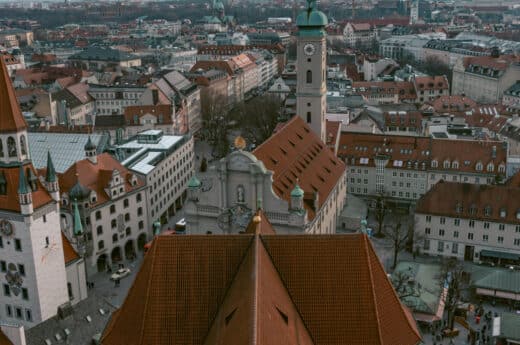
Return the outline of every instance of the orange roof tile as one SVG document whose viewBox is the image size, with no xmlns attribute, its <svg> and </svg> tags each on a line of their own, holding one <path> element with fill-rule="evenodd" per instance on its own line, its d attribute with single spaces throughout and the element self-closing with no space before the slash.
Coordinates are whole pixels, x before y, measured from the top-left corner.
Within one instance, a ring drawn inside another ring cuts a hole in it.
<svg viewBox="0 0 520 345">
<path fill-rule="evenodd" d="M 27 128 L 27 124 L 21 112 L 5 63 L 4 59 L 0 59 L 0 132 L 6 133 L 7 132 L 16 132 Z"/>
<path fill-rule="evenodd" d="M 264 214 L 263 210 L 259 209 L 252 218 L 251 220 L 246 228 L 245 233 L 254 234 L 275 234 L 275 230 L 265 214 Z"/>
<path fill-rule="evenodd" d="M 415 212 L 423 214 L 429 214 L 459 218 L 468 218 L 485 221 L 491 221 L 514 224 L 520 224 L 517 214 L 520 210 L 520 189 L 514 186 L 490 185 L 480 185 L 464 183 L 447 182 L 441 181 L 428 191 L 419 201 Z"/>
<path fill-rule="evenodd" d="M 298 184 L 309 196 L 318 193 L 318 203 L 320 208 L 327 200 L 332 191 L 345 171 L 345 165 L 324 144 L 321 140 L 299 116 L 295 116 L 279 130 L 253 151 L 254 155 L 263 162 L 266 168 L 274 172 L 273 179 L 273 189 L 280 198 L 290 202 L 290 193 L 299 179 Z M 308 212 L 309 219 L 313 219 L 315 210 L 305 202 L 305 206 Z"/>
<path fill-rule="evenodd" d="M 162 115 L 162 123 L 158 124 L 172 124 L 172 106 L 169 104 L 161 104 L 159 105 L 135 106 L 130 106 L 126 107 L 124 113 L 125 119 L 127 124 L 130 125 L 134 124 L 134 116 L 137 116 L 138 119 L 147 114 L 150 114 L 159 117 L 159 115 Z"/>
<path fill-rule="evenodd" d="M 62 239 L 64 256 L 65 264 L 68 265 L 68 264 L 73 262 L 80 258 L 79 254 L 76 251 L 66 236 L 62 233 Z"/>
<path fill-rule="evenodd" d="M 407 315 L 383 269 L 367 237 L 359 234 L 330 236 L 312 235 L 247 235 L 161 236 L 156 238 L 126 299 L 119 311 L 113 315 L 102 337 L 103 345 L 178 344 L 260 344 L 265 345 L 292 344 L 341 345 L 345 344 L 368 345 L 414 345 L 419 343 L 420 335 L 413 320 Z"/>
<path fill-rule="evenodd" d="M 138 178 L 136 186 L 132 186 L 129 180 L 132 173 L 129 171 L 108 153 L 104 153 L 97 156 L 97 163 L 95 164 L 86 159 L 78 161 L 66 170 L 63 174 L 59 174 L 60 191 L 68 193 L 73 186 L 79 181 L 82 186 L 94 191 L 97 193 L 97 199 L 94 205 L 99 205 L 107 202 L 110 198 L 105 189 L 110 181 L 114 171 L 118 171 L 121 177 L 124 181 L 125 193 L 143 187 L 145 182 Z"/>
</svg>

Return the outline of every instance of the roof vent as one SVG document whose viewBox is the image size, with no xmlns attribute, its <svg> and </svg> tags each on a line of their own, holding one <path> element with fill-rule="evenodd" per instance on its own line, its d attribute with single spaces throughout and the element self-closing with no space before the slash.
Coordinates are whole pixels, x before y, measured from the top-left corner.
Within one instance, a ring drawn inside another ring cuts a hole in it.
<svg viewBox="0 0 520 345">
<path fill-rule="evenodd" d="M 72 333 L 71 332 L 68 328 L 66 328 L 63 330 L 65 335 L 68 336 Z"/>
<path fill-rule="evenodd" d="M 277 307 L 276 308 L 278 312 L 284 321 L 286 325 L 287 323 L 288 325 L 288 316 L 284 313 Z"/>
<path fill-rule="evenodd" d="M 85 318 L 87 322 L 91 323 L 92 321 L 92 319 L 88 314 Z"/>
<path fill-rule="evenodd" d="M 55 336 L 56 341 L 59 342 L 63 339 L 62 338 L 60 334 L 58 333 L 56 333 Z"/>
<path fill-rule="evenodd" d="M 105 315 L 106 312 L 101 308 L 99 310 L 100 315 Z"/>
<path fill-rule="evenodd" d="M 52 343 L 50 339 L 45 339 L 45 341 L 44 341 L 46 345 L 51 345 Z"/>
<path fill-rule="evenodd" d="M 237 308 L 233 309 L 225 318 L 225 324 L 228 325 L 231 320 L 233 316 L 236 311 Z"/>
</svg>

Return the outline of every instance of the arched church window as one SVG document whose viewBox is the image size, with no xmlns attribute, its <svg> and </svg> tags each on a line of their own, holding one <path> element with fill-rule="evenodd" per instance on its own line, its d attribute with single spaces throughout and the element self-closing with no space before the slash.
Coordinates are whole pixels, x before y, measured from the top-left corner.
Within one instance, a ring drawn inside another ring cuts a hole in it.
<svg viewBox="0 0 520 345">
<path fill-rule="evenodd" d="M 26 140 L 24 135 L 21 135 L 20 140 L 20 144 L 21 154 L 25 155 L 26 153 L 27 155 L 26 144 Z"/>
<path fill-rule="evenodd" d="M 4 157 L 3 146 L 3 142 L 0 138 L 0 157 Z"/>
<path fill-rule="evenodd" d="M 307 69 L 306 76 L 306 82 L 308 83 L 312 83 L 312 71 L 308 70 Z"/>
<path fill-rule="evenodd" d="M 9 137 L 7 140 L 7 144 L 8 152 L 9 157 L 15 157 L 17 156 L 17 152 L 16 145 L 15 141 L 13 137 Z"/>
</svg>

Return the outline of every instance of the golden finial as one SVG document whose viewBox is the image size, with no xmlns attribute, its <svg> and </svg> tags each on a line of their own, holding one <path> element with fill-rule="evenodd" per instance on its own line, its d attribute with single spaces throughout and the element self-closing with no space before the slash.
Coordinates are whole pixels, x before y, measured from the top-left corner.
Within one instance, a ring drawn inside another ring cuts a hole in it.
<svg viewBox="0 0 520 345">
<path fill-rule="evenodd" d="M 257 224 L 261 222 L 261 219 L 260 214 L 259 216 L 258 214 L 254 216 L 253 219 L 253 223 Z"/>
<path fill-rule="evenodd" d="M 241 136 L 237 136 L 234 141 L 234 145 L 236 149 L 242 150 L 246 147 L 246 143 L 245 139 Z"/>
</svg>

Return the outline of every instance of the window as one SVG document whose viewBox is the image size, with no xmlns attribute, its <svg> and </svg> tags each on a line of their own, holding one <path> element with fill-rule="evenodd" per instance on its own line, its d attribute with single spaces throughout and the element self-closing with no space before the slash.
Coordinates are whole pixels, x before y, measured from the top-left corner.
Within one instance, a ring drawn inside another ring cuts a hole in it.
<svg viewBox="0 0 520 345">
<path fill-rule="evenodd" d="M 520 246 L 520 239 L 519 238 L 515 238 L 517 239 L 514 239 L 514 245 L 516 246 Z"/>
<path fill-rule="evenodd" d="M 0 272 L 4 272 L 4 274 L 7 270 L 7 265 L 5 261 L 1 260 L 0 261 Z"/>
<path fill-rule="evenodd" d="M 139 221 L 138 226 L 139 229 L 143 229 L 144 227 L 144 222 L 143 221 Z"/>
<path fill-rule="evenodd" d="M 113 234 L 112 237 L 112 239 L 113 243 L 114 243 L 118 242 L 118 236 L 117 234 Z"/>
<path fill-rule="evenodd" d="M 444 218 L 446 217 L 441 217 L 440 220 L 440 224 L 445 224 L 446 219 Z"/>
<path fill-rule="evenodd" d="M 14 240 L 14 246 L 16 251 L 20 251 L 21 253 L 22 249 L 21 240 L 16 238 Z"/>
<path fill-rule="evenodd" d="M 124 217 L 125 222 L 131 221 L 130 220 L 130 214 L 128 213 L 126 213 Z"/>
<path fill-rule="evenodd" d="M 426 217 L 426 222 L 429 222 L 427 223 L 431 222 L 431 217 L 432 216 L 428 215 Z"/>
<path fill-rule="evenodd" d="M 95 219 L 98 220 L 100 220 L 102 218 L 101 211 L 96 211 L 95 215 Z"/>
<path fill-rule="evenodd" d="M 137 215 L 140 216 L 143 214 L 143 210 L 142 207 L 139 207 L 137 211 Z"/>
<path fill-rule="evenodd" d="M 312 119 L 311 112 L 307 112 L 306 117 L 307 123 L 311 123 L 312 121 Z"/>
<path fill-rule="evenodd" d="M 110 208 L 110 213 L 112 214 L 116 212 L 116 208 L 115 205 L 111 205 Z"/>
<path fill-rule="evenodd" d="M 457 254 L 458 252 L 458 243 L 453 243 L 452 246 L 452 252 L 453 254 Z"/>
<path fill-rule="evenodd" d="M 312 84 L 312 71 L 308 70 L 307 69 L 306 76 L 306 83 L 310 84 L 311 82 Z"/>
<path fill-rule="evenodd" d="M 30 309 L 26 309 L 26 320 L 30 322 L 32 322 L 32 313 Z"/>
<path fill-rule="evenodd" d="M 484 222 L 484 229 L 489 229 L 490 225 L 489 222 Z"/>
<path fill-rule="evenodd" d="M 487 234 L 484 234 L 482 239 L 484 242 L 488 242 L 489 237 L 488 236 Z"/>
<path fill-rule="evenodd" d="M 459 232 L 458 231 L 454 231 L 453 236 L 454 238 L 458 238 L 459 236 Z"/>
<path fill-rule="evenodd" d="M 474 238 L 473 234 L 474 233 L 468 233 L 468 240 L 473 240 L 473 236 Z"/>
<path fill-rule="evenodd" d="M 129 205 L 129 200 L 128 199 L 124 199 L 123 204 L 124 208 L 127 208 Z"/>
<path fill-rule="evenodd" d="M 497 240 L 499 244 L 502 244 L 504 240 L 504 237 L 500 236 L 498 236 Z"/>
<path fill-rule="evenodd" d="M 46 215 L 44 215 L 43 214 L 42 219 L 45 224 L 47 220 L 46 218 Z"/>
<path fill-rule="evenodd" d="M 439 241 L 438 244 L 437 251 L 441 253 L 444 251 L 444 243 L 443 241 Z"/>
<path fill-rule="evenodd" d="M 500 231 L 504 231 L 505 229 L 505 225 L 503 224 L 499 224 L 499 229 Z"/>
<path fill-rule="evenodd" d="M 73 300 L 72 299 L 74 298 L 73 293 L 72 284 L 69 282 L 67 282 L 67 287 L 69 299 Z"/>
<path fill-rule="evenodd" d="M 3 248 L 3 239 L 1 235 L 0 238 L 0 248 Z"/>
<path fill-rule="evenodd" d="M 425 234 L 430 234 L 431 233 L 431 229 L 429 228 L 425 228 Z"/>
<path fill-rule="evenodd" d="M 17 156 L 17 152 L 16 145 L 15 141 L 13 137 L 9 137 L 7 140 L 7 144 L 8 154 L 9 157 L 15 157 Z"/>
<path fill-rule="evenodd" d="M 137 193 L 136 196 L 136 202 L 140 202 L 142 200 L 141 193 Z"/>
<path fill-rule="evenodd" d="M 11 294 L 10 290 L 10 286 L 6 284 L 3 284 L 3 288 L 4 296 L 10 296 Z"/>
<path fill-rule="evenodd" d="M 439 236 L 444 236 L 445 234 L 445 230 L 443 229 L 439 229 Z"/>
<path fill-rule="evenodd" d="M 474 220 L 470 220 L 469 223 L 469 227 L 474 228 L 475 224 L 475 221 Z"/>
<path fill-rule="evenodd" d="M 424 241 L 423 248 L 424 250 L 429 251 L 430 249 L 430 241 L 429 239 L 425 239 Z"/>
<path fill-rule="evenodd" d="M 102 240 L 101 239 L 98 243 L 98 249 L 100 250 L 104 249 L 104 241 Z"/>
<path fill-rule="evenodd" d="M 126 236 L 130 236 L 131 234 L 131 228 L 129 227 L 128 226 L 125 230 Z"/>
<path fill-rule="evenodd" d="M 97 225 L 97 235 L 102 235 L 103 233 L 103 228 L 100 224 L 98 227 Z"/>
<path fill-rule="evenodd" d="M 460 219 L 454 219 L 454 225 L 456 226 L 460 226 Z"/>
<path fill-rule="evenodd" d="M 518 233 L 520 232 L 520 225 L 517 225 L 515 228 L 515 232 Z"/>
<path fill-rule="evenodd" d="M 12 307 L 10 305 L 6 305 L 6 314 L 8 317 L 12 317 Z"/>
<path fill-rule="evenodd" d="M 21 276 L 25 276 L 26 275 L 25 270 L 25 266 L 22 264 L 18 264 L 18 272 L 19 272 Z"/>
<path fill-rule="evenodd" d="M 22 309 L 18 307 L 15 307 L 15 314 L 16 318 L 21 319 L 23 318 L 22 311 Z"/>
<path fill-rule="evenodd" d="M 29 299 L 28 291 L 27 288 L 22 288 L 22 299 L 27 300 Z"/>
</svg>

